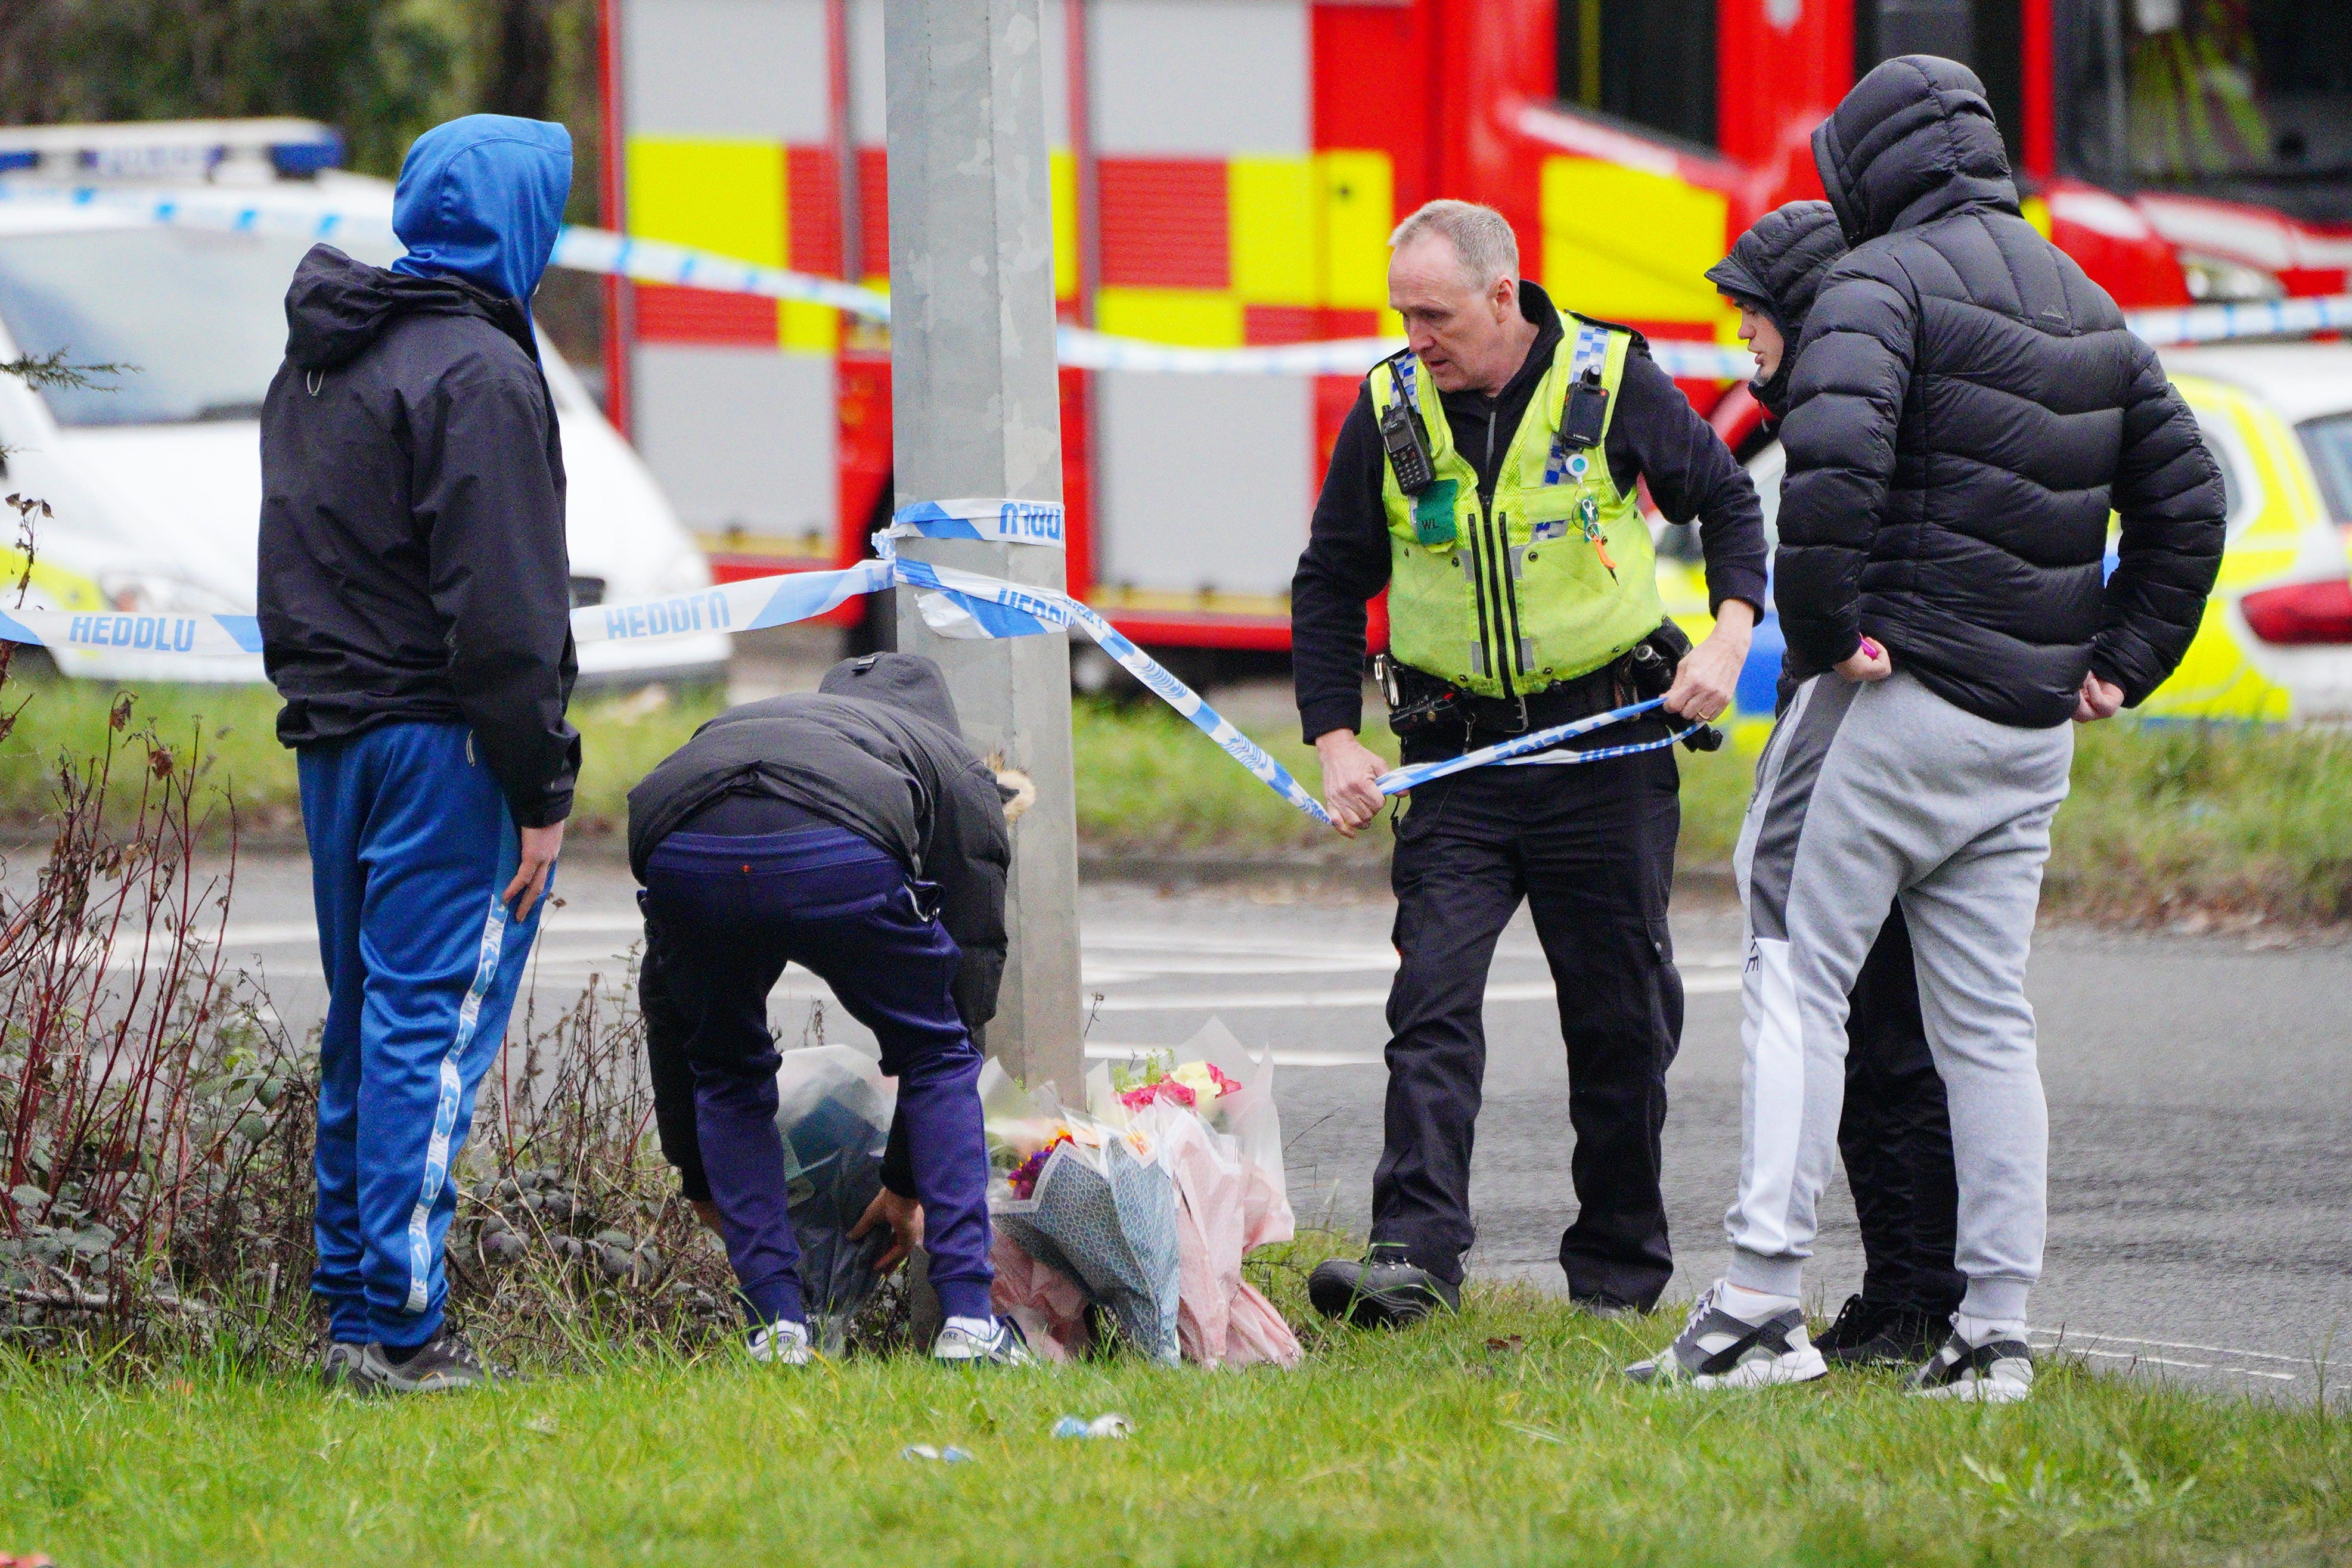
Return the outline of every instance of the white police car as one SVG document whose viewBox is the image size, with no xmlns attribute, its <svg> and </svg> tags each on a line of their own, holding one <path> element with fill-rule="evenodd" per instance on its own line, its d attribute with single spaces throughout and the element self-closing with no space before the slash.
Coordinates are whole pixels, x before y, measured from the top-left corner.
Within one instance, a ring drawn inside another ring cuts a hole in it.
<svg viewBox="0 0 2352 1568">
<path fill-rule="evenodd" d="M 327 128 L 295 120 L 40 128 L 0 131 L 0 361 L 59 354 L 69 363 L 131 366 L 89 387 L 37 386 L 0 375 L 0 489 L 47 503 L 30 517 L 36 561 L 26 602 L 30 608 L 115 612 L 114 625 L 161 624 L 155 618 L 253 613 L 259 501 L 258 407 L 284 350 L 283 296 L 297 263 L 317 236 L 381 266 L 400 251 L 390 233 L 391 184 L 336 172 L 341 144 Z M 541 351 L 558 413 L 569 485 L 567 524 L 574 606 L 688 593 L 710 583 L 709 567 L 647 472 L 542 335 Z M 721 678 L 730 641 L 717 633 L 656 641 L 589 643 L 580 649 L 581 686 Z M 66 674 L 117 680 L 263 680 L 258 654 L 194 657 L 139 647 L 60 648 L 50 655 Z M 0 568 L 12 590 L 24 560 L 0 534 Z"/>
</svg>

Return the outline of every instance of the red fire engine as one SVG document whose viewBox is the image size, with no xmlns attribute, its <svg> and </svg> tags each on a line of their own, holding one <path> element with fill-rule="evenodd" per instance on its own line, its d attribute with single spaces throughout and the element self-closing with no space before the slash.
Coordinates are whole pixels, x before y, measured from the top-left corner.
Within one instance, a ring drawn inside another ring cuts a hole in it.
<svg viewBox="0 0 2352 1568">
<path fill-rule="evenodd" d="M 1985 81 L 2036 221 L 2126 307 L 2344 291 L 2352 239 L 2352 10 L 2237 0 L 1042 0 L 1060 308 L 1066 319 L 1116 334 L 1213 349 L 1387 332 L 1384 237 L 1401 215 L 1438 194 L 1494 203 L 1521 235 L 1524 269 L 1564 305 L 1665 338 L 1730 342 L 1731 319 L 1700 275 L 1760 211 L 1819 192 L 1808 136 L 1862 71 L 1893 55 L 1927 51 L 1968 60 Z M 604 0 L 606 225 L 798 270 L 887 286 L 882 0 Z M 1062 371 L 1070 586 L 1137 641 L 1166 649 L 1286 649 L 1286 593 L 1328 447 L 1357 390 L 1352 379 Z M 887 507 L 891 447 L 887 339 L 822 308 L 685 288 L 614 284 L 607 399 L 725 578 L 846 562 Z M 1716 381 L 1684 385 L 1737 447 L 1757 423 L 1744 388 Z"/>
</svg>

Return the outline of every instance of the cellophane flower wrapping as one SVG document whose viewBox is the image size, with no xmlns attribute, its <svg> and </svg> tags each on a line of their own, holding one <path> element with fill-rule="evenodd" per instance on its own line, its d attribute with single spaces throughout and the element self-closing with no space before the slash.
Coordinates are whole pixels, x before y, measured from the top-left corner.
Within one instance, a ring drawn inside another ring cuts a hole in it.
<svg viewBox="0 0 2352 1568">
<path fill-rule="evenodd" d="M 812 1339 L 828 1354 L 841 1354 L 849 1322 L 879 1281 L 873 1266 L 891 1242 L 888 1228 L 881 1226 L 854 1242 L 848 1235 L 880 1189 L 880 1170 L 895 1102 L 895 1084 L 870 1058 L 847 1046 L 820 1046 L 783 1052 L 778 1080 L 780 1102 L 777 1121 L 784 1145 L 790 1222 L 802 1253 L 800 1270 Z"/>
<path fill-rule="evenodd" d="M 1293 1238 L 1296 1224 L 1286 1194 L 1278 1111 L 1274 1097 L 1272 1051 L 1252 1058 L 1220 1021 L 1213 1020 L 1139 1084 L 1121 1090 L 1107 1066 L 1089 1075 L 1089 1105 L 1108 1123 L 1122 1117 L 1150 1139 L 1177 1194 L 1180 1270 L 1179 1340 L 1184 1357 L 1206 1365 L 1297 1364 L 1304 1354 L 1296 1335 L 1273 1305 L 1242 1277 L 1242 1261 L 1251 1249 Z"/>
<path fill-rule="evenodd" d="M 1025 1093 L 992 1061 L 981 1081 L 992 1155 L 991 1215 L 996 1237 L 997 1308 L 1030 1327 L 1045 1326 L 1057 1352 L 1082 1348 L 1061 1332 L 1070 1319 L 1068 1297 L 1049 1277 L 1019 1267 L 1005 1248 L 1082 1287 L 1087 1298 L 1108 1311 L 1123 1335 L 1151 1360 L 1172 1365 L 1181 1359 L 1178 1322 L 1180 1283 L 1177 1207 L 1172 1182 L 1144 1133 L 1063 1107 L 1050 1088 Z"/>
</svg>

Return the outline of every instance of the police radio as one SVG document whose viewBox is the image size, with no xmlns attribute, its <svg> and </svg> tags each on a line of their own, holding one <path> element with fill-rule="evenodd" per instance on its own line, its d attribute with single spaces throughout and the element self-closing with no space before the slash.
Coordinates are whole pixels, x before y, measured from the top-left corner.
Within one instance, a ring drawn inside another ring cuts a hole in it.
<svg viewBox="0 0 2352 1568">
<path fill-rule="evenodd" d="M 1433 468 L 1424 430 L 1406 392 L 1404 379 L 1392 365 L 1391 373 L 1396 393 L 1381 416 L 1379 425 L 1382 443 L 1401 489 L 1407 495 L 1417 497 L 1434 483 Z"/>
</svg>

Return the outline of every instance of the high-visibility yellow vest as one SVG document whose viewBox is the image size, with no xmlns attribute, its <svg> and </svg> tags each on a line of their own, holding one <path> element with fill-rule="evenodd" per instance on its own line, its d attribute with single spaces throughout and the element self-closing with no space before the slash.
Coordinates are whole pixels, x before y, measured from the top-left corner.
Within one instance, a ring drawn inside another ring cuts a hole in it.
<svg viewBox="0 0 2352 1568">
<path fill-rule="evenodd" d="M 1493 697 L 1531 694 L 1600 668 L 1633 648 L 1666 619 L 1657 587 L 1652 539 L 1633 492 L 1617 489 L 1605 456 L 1605 434 L 1590 447 L 1570 448 L 1559 436 L 1570 384 L 1589 368 L 1598 368 L 1612 420 L 1632 335 L 1573 319 L 1513 438 L 1489 506 L 1481 507 L 1476 470 L 1455 448 L 1449 423 L 1416 360 L 1406 354 L 1374 367 L 1368 384 L 1377 418 L 1402 391 L 1423 412 L 1435 483 L 1417 499 L 1402 491 L 1392 465 L 1383 462 L 1383 497 L 1391 544 L 1390 645 L 1392 657 L 1468 692 Z"/>
</svg>

